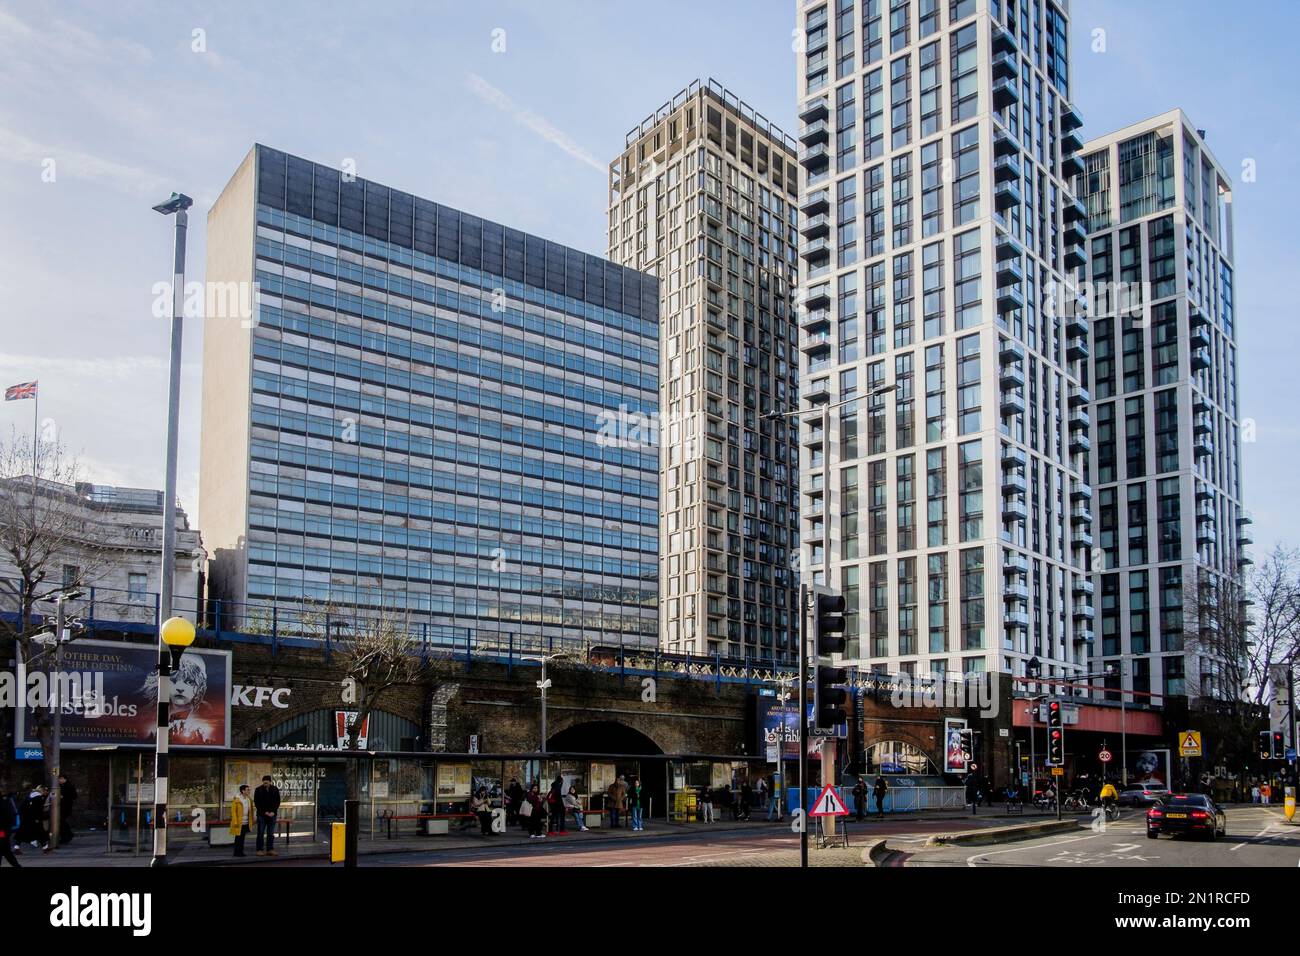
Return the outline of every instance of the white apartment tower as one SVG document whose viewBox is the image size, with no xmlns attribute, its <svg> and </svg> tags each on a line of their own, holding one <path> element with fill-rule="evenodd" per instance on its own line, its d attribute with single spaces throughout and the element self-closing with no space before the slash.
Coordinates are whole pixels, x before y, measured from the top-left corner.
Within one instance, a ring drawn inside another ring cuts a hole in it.
<svg viewBox="0 0 1300 956">
<path fill-rule="evenodd" d="M 797 272 L 797 158 L 795 141 L 714 81 L 695 82 L 628 133 L 622 153 L 610 164 L 608 254 L 611 261 L 657 276 L 660 284 L 660 646 L 666 650 L 754 660 L 791 660 L 797 640 L 798 450 L 793 426 L 764 416 L 797 407 L 798 333 L 792 309 Z"/>
<path fill-rule="evenodd" d="M 1023 676 L 1035 657 L 1045 678 L 1086 674 L 1093 637 L 1088 395 L 1080 383 L 1088 356 L 1087 321 L 1079 312 L 1079 284 L 1086 261 L 1085 211 L 1070 185 L 1081 168 L 1080 117 L 1071 104 L 1068 4 L 1043 0 L 800 0 L 797 12 L 801 230 L 806 239 L 800 264 L 801 393 L 809 408 L 831 403 L 830 435 L 806 423 L 801 431 L 803 528 L 812 578 L 846 595 L 850 638 L 845 662 L 866 670 L 925 678 L 996 670 Z M 821 545 L 829 517 L 829 555 Z"/>
<path fill-rule="evenodd" d="M 1205 134 L 1177 109 L 1086 143 L 1077 190 L 1087 209 L 1090 239 L 1091 389 L 1094 440 L 1089 469 L 1094 481 L 1098 552 L 1093 571 L 1098 598 L 1100 664 L 1123 664 L 1124 687 L 1158 704 L 1167 695 L 1219 698 L 1236 696 L 1228 658 L 1245 652 L 1232 641 L 1242 566 L 1250 561 L 1242 549 L 1251 541 L 1242 504 L 1230 177 L 1206 148 Z"/>
</svg>

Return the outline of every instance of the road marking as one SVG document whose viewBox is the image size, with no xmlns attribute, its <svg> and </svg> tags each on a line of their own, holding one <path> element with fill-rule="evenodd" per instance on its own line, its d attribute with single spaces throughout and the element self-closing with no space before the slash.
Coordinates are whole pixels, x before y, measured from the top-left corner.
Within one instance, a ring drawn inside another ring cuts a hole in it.
<svg viewBox="0 0 1300 956">
<path fill-rule="evenodd" d="M 1237 844 L 1230 848 L 1230 852 L 1234 852 L 1251 842 L 1258 839 L 1264 835 L 1275 826 L 1275 822 L 1269 822 L 1271 823 L 1249 840 Z"/>
<path fill-rule="evenodd" d="M 1070 838 L 1036 846 L 1026 846 L 1010 848 L 1003 850 L 975 854 L 967 859 L 967 865 L 971 867 L 977 866 L 974 860 L 990 856 L 1023 851 L 1030 849 L 1042 849 L 1095 838 L 1101 834 L 1089 834 L 1084 836 Z"/>
</svg>

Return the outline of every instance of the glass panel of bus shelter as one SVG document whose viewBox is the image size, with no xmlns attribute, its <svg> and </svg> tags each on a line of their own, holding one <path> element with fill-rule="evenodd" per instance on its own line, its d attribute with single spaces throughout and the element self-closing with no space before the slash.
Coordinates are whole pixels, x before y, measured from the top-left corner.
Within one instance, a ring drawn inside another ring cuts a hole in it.
<svg viewBox="0 0 1300 956">
<path fill-rule="evenodd" d="M 472 765 L 466 761 L 440 761 L 436 764 L 435 779 L 436 813 L 461 813 L 467 811 L 467 805 L 471 795 L 472 779 Z"/>
<path fill-rule="evenodd" d="M 110 844 L 114 850 L 138 852 L 143 846 L 146 853 L 150 848 L 150 835 L 154 798 L 154 761 L 152 753 L 145 760 L 145 753 L 115 754 L 111 759 L 109 804 Z"/>
<path fill-rule="evenodd" d="M 168 804 L 170 821 L 169 842 L 177 844 L 207 842 L 206 829 L 198 834 L 191 827 L 195 807 L 202 810 L 205 821 L 222 820 L 221 789 L 221 758 L 216 756 L 194 756 L 172 751 L 169 767 L 168 780 Z"/>
<path fill-rule="evenodd" d="M 486 790 L 493 806 L 502 806 L 501 799 L 505 782 L 502 777 L 502 762 L 498 760 L 473 760 L 471 764 L 471 789 L 476 794 L 481 788 Z"/>
<path fill-rule="evenodd" d="M 278 820 L 280 834 L 287 823 L 290 839 L 305 837 L 315 840 L 318 820 L 318 782 L 320 771 L 315 758 L 289 757 L 274 755 L 268 761 L 250 760 L 248 770 L 254 790 L 260 784 L 262 775 L 269 773 L 275 786 L 280 790 L 281 802 Z"/>
</svg>

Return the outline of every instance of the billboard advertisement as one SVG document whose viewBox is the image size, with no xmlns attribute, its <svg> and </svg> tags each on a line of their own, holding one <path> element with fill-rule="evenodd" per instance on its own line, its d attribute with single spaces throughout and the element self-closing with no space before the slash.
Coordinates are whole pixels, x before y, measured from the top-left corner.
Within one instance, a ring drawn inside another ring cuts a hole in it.
<svg viewBox="0 0 1300 956">
<path fill-rule="evenodd" d="M 157 651 L 155 645 L 88 640 L 70 642 L 63 651 L 63 675 L 76 678 L 62 703 L 62 746 L 69 748 L 154 743 L 157 714 Z M 172 746 L 230 746 L 230 708 L 232 657 L 230 651 L 193 648 L 186 649 L 172 678 L 169 739 Z M 33 711 L 24 707 L 17 711 L 17 745 L 38 747 L 29 729 L 33 727 Z"/>
<path fill-rule="evenodd" d="M 1128 768 L 1128 783 L 1165 788 L 1171 787 L 1171 758 L 1169 749 L 1138 749 L 1128 751 Z"/>
<path fill-rule="evenodd" d="M 780 757 L 787 759 L 796 759 L 798 755 L 798 706 L 792 702 L 783 704 L 777 697 L 759 696 L 757 700 L 757 726 L 758 736 L 755 753 L 767 755 L 771 748 L 779 748 Z"/>
<path fill-rule="evenodd" d="M 967 721 L 963 718 L 944 718 L 944 745 L 943 772 L 947 774 L 964 774 L 968 770 L 963 754 L 962 742 L 960 732 L 967 727 Z"/>
</svg>

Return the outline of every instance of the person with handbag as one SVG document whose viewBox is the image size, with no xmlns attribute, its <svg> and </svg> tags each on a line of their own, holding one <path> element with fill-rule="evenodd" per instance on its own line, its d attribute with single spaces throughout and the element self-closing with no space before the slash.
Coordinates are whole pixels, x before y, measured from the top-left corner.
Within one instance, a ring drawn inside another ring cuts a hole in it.
<svg viewBox="0 0 1300 956">
<path fill-rule="evenodd" d="M 480 825 L 481 835 L 486 836 L 491 836 L 492 808 L 486 787 L 480 787 L 471 799 L 469 807 L 471 812 L 477 817 Z"/>
<path fill-rule="evenodd" d="M 607 793 L 611 828 L 620 828 L 620 814 L 624 812 L 627 789 L 624 777 L 620 775 L 609 787 Z"/>
<path fill-rule="evenodd" d="M 587 832 L 589 828 L 585 824 L 585 816 L 581 808 L 581 803 L 576 790 L 576 785 L 571 785 L 567 793 L 564 798 L 564 806 L 567 812 L 572 813 L 578 827 L 581 832 Z"/>
<path fill-rule="evenodd" d="M 529 830 L 529 839 L 545 838 L 546 815 L 544 802 L 540 793 L 538 784 L 535 780 L 530 786 L 524 797 L 520 807 L 520 817 L 525 820 Z"/>
<path fill-rule="evenodd" d="M 253 818 L 253 810 L 249 794 L 249 784 L 244 784 L 239 787 L 238 793 L 232 800 L 230 808 L 230 822 L 229 831 L 234 837 L 234 857 L 245 857 L 245 837 L 250 831 L 250 822 Z"/>
</svg>

